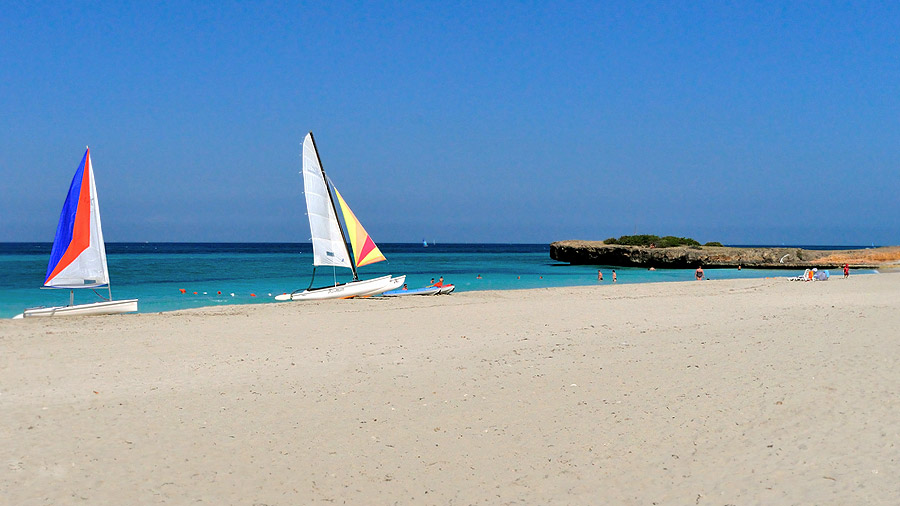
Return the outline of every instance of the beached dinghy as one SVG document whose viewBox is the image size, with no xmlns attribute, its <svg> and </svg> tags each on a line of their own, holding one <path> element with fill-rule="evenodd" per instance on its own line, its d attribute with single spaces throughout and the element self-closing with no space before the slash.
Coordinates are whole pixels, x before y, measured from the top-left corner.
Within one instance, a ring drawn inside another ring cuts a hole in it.
<svg viewBox="0 0 900 506">
<path fill-rule="evenodd" d="M 423 296 L 430 295 L 436 295 L 440 293 L 440 287 L 434 286 L 425 287 L 414 289 L 385 291 L 382 295 L 386 297 L 414 296 L 417 295 Z"/>
<path fill-rule="evenodd" d="M 138 311 L 138 299 L 112 300 L 105 248 L 102 232 L 98 202 L 89 148 L 74 174 L 60 217 L 43 288 L 70 289 L 70 302 L 69 306 L 29 308 L 14 318 L 48 316 L 75 316 L 126 313 Z M 91 289 L 96 293 L 96 288 L 108 288 L 109 299 L 98 302 L 74 305 L 74 289 Z"/>
<path fill-rule="evenodd" d="M 313 275 L 309 288 L 277 296 L 275 300 L 317 300 L 376 295 L 402 285 L 405 277 L 392 278 L 390 275 L 367 280 L 359 280 L 356 268 L 386 259 L 358 220 L 334 185 L 330 183 L 322 167 L 313 136 L 311 131 L 304 139 L 302 157 L 302 174 L 313 248 Z M 354 281 L 312 289 L 317 266 L 331 266 L 351 269 Z M 337 217 L 337 212 L 331 190 L 332 186 L 340 205 L 354 255 L 350 256 L 344 231 Z"/>
</svg>

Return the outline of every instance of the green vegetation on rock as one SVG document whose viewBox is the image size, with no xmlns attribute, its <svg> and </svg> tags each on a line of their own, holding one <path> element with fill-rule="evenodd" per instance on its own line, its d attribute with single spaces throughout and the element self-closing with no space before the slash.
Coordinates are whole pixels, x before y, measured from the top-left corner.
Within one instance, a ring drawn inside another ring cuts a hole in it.
<svg viewBox="0 0 900 506">
<path fill-rule="evenodd" d="M 617 245 L 642 246 L 646 247 L 655 246 L 653 247 L 663 248 L 679 246 L 688 246 L 699 247 L 701 243 L 691 238 L 668 236 L 661 237 L 654 235 L 628 235 L 617 238 L 609 238 L 602 242 L 606 244 Z M 720 242 L 714 244 L 721 246 Z M 711 242 L 706 245 L 714 245 Z"/>
</svg>

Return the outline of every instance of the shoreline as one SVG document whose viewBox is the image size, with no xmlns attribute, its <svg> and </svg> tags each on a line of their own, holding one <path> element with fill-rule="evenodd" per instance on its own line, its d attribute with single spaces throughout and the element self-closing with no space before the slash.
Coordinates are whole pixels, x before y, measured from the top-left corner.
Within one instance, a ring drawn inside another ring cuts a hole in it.
<svg viewBox="0 0 900 506">
<path fill-rule="evenodd" d="M 502 292 L 522 290 L 541 290 L 549 288 L 594 287 L 613 283 L 610 276 L 598 283 L 594 270 L 583 273 L 583 279 L 576 284 L 550 284 L 512 288 L 501 287 L 472 289 L 469 283 L 456 277 L 447 282 L 457 285 L 452 296 L 457 296 L 461 293 L 484 292 Z M 205 298 L 201 296 L 192 299 L 190 295 L 182 294 L 182 298 L 188 298 L 185 304 L 210 302 L 206 305 L 145 310 L 146 305 L 139 302 L 140 312 L 135 314 L 146 314 L 169 313 L 174 311 L 220 307 L 224 308 L 262 305 L 279 303 L 267 295 L 262 295 L 249 303 L 243 301 L 233 302 L 223 295 L 223 299 Z M 792 277 L 784 270 L 757 269 L 747 268 L 742 271 L 726 267 L 708 267 L 706 280 L 757 279 L 784 279 Z M 627 275 L 630 270 L 643 273 L 644 268 L 626 267 L 619 271 L 619 285 L 667 283 L 693 281 L 693 269 L 660 269 L 652 274 L 663 278 L 647 282 L 646 278 L 637 280 Z M 883 266 L 879 269 L 860 269 L 850 275 L 887 274 L 900 272 L 900 265 L 896 266 Z M 49 302 L 42 304 L 19 304 L 1 316 L 0 320 L 10 319 L 27 307 L 48 307 L 55 304 Z M 143 300 L 139 293 L 129 292 L 127 288 L 118 287 L 119 293 L 125 293 L 124 298 L 130 297 Z M 683 272 L 687 273 L 683 278 L 675 279 L 665 277 L 673 272 Z M 770 271 L 767 276 L 744 276 L 755 271 Z M 721 272 L 728 272 L 730 276 L 718 277 Z M 603 270 L 607 271 L 614 268 L 603 266 Z M 796 270 L 795 275 L 801 274 L 802 270 Z M 834 277 L 839 278 L 841 273 L 835 273 Z M 59 305 L 64 305 L 65 301 L 60 301 Z M 553 280 L 548 278 L 548 283 Z M 172 299 L 178 299 L 177 295 Z"/>
<path fill-rule="evenodd" d="M 897 496 L 895 434 L 900 433 L 900 413 L 894 401 L 900 362 L 900 285 L 896 276 L 853 276 L 824 283 L 791 283 L 778 278 L 627 284 L 458 293 L 450 297 L 208 307 L 129 316 L 0 321 L 0 365 L 2 369 L 0 433 L 9 468 L 2 480 L 9 504 L 85 501 L 89 503 L 205 502 L 222 503 L 584 503 L 878 503 Z"/>
</svg>

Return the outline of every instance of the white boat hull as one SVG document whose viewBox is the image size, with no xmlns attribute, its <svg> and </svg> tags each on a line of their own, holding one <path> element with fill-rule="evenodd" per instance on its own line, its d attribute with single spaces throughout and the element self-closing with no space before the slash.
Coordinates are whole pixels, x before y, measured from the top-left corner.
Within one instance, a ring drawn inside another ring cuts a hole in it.
<svg viewBox="0 0 900 506">
<path fill-rule="evenodd" d="M 389 283 L 383 287 L 374 292 L 362 294 L 361 296 L 368 296 L 381 294 L 384 292 L 397 289 L 401 287 L 405 283 L 406 275 L 396 277 L 392 277 Z"/>
<path fill-rule="evenodd" d="M 354 297 L 365 297 L 377 295 L 381 294 L 386 291 L 393 290 L 402 286 L 405 281 L 406 275 L 396 277 L 392 277 L 389 282 L 385 285 L 366 292 L 360 294 Z"/>
<path fill-rule="evenodd" d="M 440 287 L 439 295 L 440 294 L 448 294 L 454 291 L 455 290 L 455 286 L 451 284 L 447 284 Z"/>
<path fill-rule="evenodd" d="M 55 307 L 30 308 L 25 310 L 22 316 L 26 318 L 35 317 L 68 316 L 80 316 L 95 315 L 116 314 L 134 312 L 138 311 L 138 299 L 107 301 L 85 304 Z"/>
<path fill-rule="evenodd" d="M 293 301 L 306 300 L 321 300 L 347 298 L 356 296 L 377 294 L 387 290 L 387 287 L 391 281 L 391 275 L 381 277 L 368 280 L 355 281 L 331 287 L 326 287 L 300 291 L 295 293 L 278 295 L 274 298 L 280 301 L 295 300 Z"/>
</svg>

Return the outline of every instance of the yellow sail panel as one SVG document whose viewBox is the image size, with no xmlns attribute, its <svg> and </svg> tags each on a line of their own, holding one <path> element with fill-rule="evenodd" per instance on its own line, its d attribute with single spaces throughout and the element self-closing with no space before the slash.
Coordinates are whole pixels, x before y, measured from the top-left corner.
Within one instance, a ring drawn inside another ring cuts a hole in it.
<svg viewBox="0 0 900 506">
<path fill-rule="evenodd" d="M 357 267 L 386 260 L 386 259 L 349 207 L 335 186 L 335 192 L 337 196 L 348 232 Z"/>
</svg>

